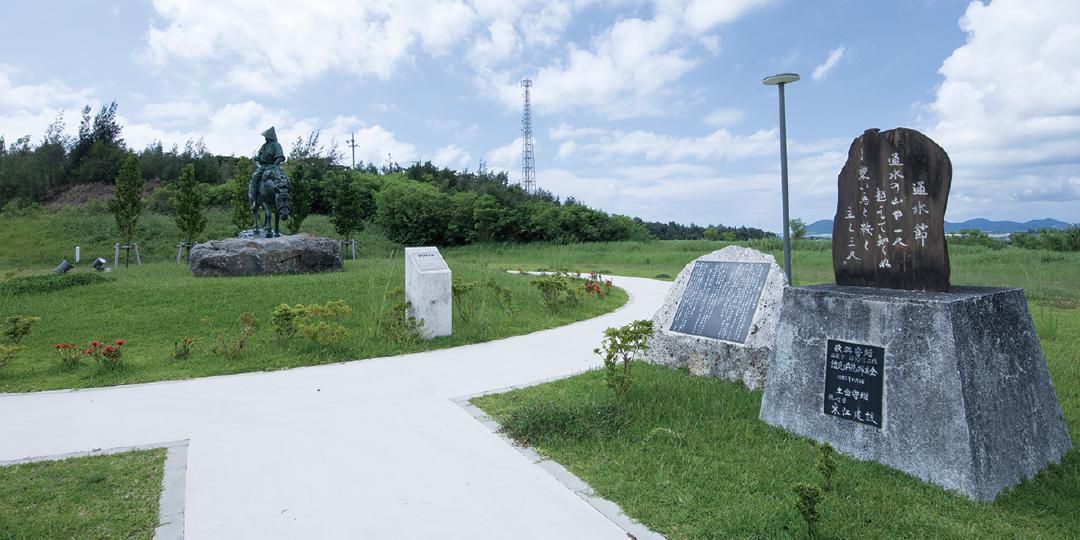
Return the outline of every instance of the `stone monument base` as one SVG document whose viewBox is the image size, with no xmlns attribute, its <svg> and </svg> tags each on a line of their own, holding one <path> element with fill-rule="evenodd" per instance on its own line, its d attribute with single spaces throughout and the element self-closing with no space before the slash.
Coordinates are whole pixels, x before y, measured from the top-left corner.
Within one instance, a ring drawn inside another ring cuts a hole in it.
<svg viewBox="0 0 1080 540">
<path fill-rule="evenodd" d="M 189 252 L 189 262 L 192 273 L 197 277 L 246 276 L 340 271 L 343 266 L 339 242 L 333 239 L 312 236 L 304 234 L 271 238 L 237 238 L 211 241 L 195 245 Z"/>
<path fill-rule="evenodd" d="M 661 307 L 652 318 L 654 333 L 648 340 L 645 358 L 647 362 L 688 369 L 692 374 L 717 377 L 742 383 L 751 390 L 759 389 L 765 381 L 783 291 L 786 285 L 786 277 L 771 255 L 738 246 L 729 246 L 698 258 L 684 267 L 673 283 Z M 744 317 L 729 317 L 725 322 L 740 319 L 739 323 L 722 325 L 720 329 L 742 335 L 709 336 L 707 331 L 694 335 L 679 325 L 681 308 L 696 301 L 700 302 L 699 320 L 711 317 L 724 320 L 724 315 L 743 309 Z M 758 279 L 739 279 L 738 269 L 724 275 L 731 283 L 694 283 L 695 272 L 712 263 L 728 264 L 737 267 L 758 266 Z M 712 297 L 711 302 L 701 297 Z"/>
<path fill-rule="evenodd" d="M 822 285 L 786 290 L 760 416 L 766 423 L 827 443 L 856 458 L 876 461 L 977 500 L 992 501 L 1002 492 L 1061 459 L 1072 445 L 1022 289 L 955 287 L 948 293 L 940 293 Z"/>
</svg>

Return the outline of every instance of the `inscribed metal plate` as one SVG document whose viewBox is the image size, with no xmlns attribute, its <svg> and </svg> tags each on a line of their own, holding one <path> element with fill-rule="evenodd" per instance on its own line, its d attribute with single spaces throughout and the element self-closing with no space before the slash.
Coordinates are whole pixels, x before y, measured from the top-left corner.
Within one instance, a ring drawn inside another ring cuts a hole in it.
<svg viewBox="0 0 1080 540">
<path fill-rule="evenodd" d="M 697 261 L 692 271 L 676 313 L 670 327 L 670 331 L 741 343 L 745 342 L 771 265 L 767 263 L 757 263 L 714 261 Z"/>
</svg>

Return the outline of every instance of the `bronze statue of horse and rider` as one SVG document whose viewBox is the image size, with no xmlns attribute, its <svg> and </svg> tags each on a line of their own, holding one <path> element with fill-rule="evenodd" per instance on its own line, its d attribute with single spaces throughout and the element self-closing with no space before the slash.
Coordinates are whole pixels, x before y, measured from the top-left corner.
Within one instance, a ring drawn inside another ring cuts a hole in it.
<svg viewBox="0 0 1080 540">
<path fill-rule="evenodd" d="M 255 160 L 256 169 L 250 177 L 248 196 L 251 206 L 253 222 L 253 231 L 256 236 L 262 235 L 268 238 L 282 236 L 279 228 L 280 220 L 287 220 L 291 209 L 289 192 L 290 182 L 280 166 L 285 160 L 282 147 L 277 140 L 275 128 L 271 127 L 262 133 L 266 141 L 256 153 Z M 259 208 L 263 210 L 264 222 L 261 230 L 259 226 Z M 273 217 L 273 227 L 271 227 L 271 213 Z"/>
</svg>

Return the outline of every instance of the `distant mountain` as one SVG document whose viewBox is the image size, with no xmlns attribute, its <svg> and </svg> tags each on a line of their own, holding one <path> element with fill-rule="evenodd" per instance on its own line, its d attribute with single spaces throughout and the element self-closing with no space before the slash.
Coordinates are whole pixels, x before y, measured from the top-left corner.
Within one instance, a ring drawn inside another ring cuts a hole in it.
<svg viewBox="0 0 1080 540">
<path fill-rule="evenodd" d="M 988 234 L 1004 234 L 1042 229 L 1063 229 L 1072 226 L 1072 224 L 1051 218 L 1033 220 L 1022 223 L 1011 221 L 997 221 L 980 218 L 959 222 L 945 222 L 945 233 L 954 233 L 964 229 L 975 229 Z M 807 226 L 807 234 L 812 236 L 819 235 L 831 236 L 833 224 L 832 220 L 827 219 L 814 222 Z"/>
</svg>

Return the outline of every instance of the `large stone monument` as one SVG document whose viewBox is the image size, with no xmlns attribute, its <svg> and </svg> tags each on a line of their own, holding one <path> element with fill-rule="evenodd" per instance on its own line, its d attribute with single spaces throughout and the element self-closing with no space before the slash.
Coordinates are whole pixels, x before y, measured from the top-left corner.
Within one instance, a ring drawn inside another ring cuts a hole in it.
<svg viewBox="0 0 1080 540">
<path fill-rule="evenodd" d="M 405 249 L 405 296 L 410 305 L 408 316 L 423 322 L 422 332 L 426 339 L 452 335 L 452 273 L 436 247 L 415 247 Z"/>
<path fill-rule="evenodd" d="M 189 263 L 192 274 L 198 277 L 246 276 L 340 271 L 343 265 L 340 253 L 340 243 L 336 240 L 304 234 L 271 238 L 239 238 L 216 240 L 194 245 L 189 253 Z"/>
<path fill-rule="evenodd" d="M 764 383 L 779 313 L 781 296 L 786 283 L 785 275 L 772 256 L 739 246 L 729 246 L 701 257 L 684 267 L 671 287 L 663 305 L 653 318 L 654 335 L 648 341 L 645 360 L 655 363 L 688 368 L 693 374 L 714 376 L 741 382 L 750 389 L 760 388 Z"/>
<path fill-rule="evenodd" d="M 946 154 L 925 136 L 904 128 L 881 133 L 872 129 L 853 141 L 840 180 L 833 255 L 837 284 L 786 289 L 760 415 L 765 422 L 823 442 L 857 458 L 877 461 L 977 500 L 994 500 L 998 494 L 1061 459 L 1072 445 L 1021 288 L 950 287 L 947 252 L 941 227 L 952 170 Z"/>
</svg>

